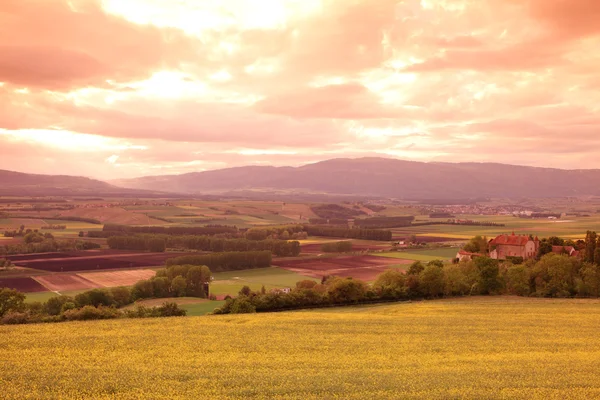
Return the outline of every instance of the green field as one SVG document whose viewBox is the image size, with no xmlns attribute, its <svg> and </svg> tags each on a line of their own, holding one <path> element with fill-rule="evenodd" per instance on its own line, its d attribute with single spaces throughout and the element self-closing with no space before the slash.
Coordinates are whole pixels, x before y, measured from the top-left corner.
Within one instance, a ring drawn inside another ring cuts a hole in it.
<svg viewBox="0 0 600 400">
<path fill-rule="evenodd" d="M 418 261 L 424 261 L 426 262 L 434 260 L 447 260 L 455 258 L 458 248 L 439 248 L 441 249 L 421 250 L 412 250 L 391 252 L 379 253 L 375 253 L 372 255 L 393 258 L 404 259 Z"/>
<path fill-rule="evenodd" d="M 316 280 L 316 279 L 308 277 L 283 269 L 275 267 L 258 269 L 213 273 L 214 279 L 210 286 L 211 293 L 217 295 L 237 295 L 243 286 L 248 286 L 254 291 L 259 291 L 264 284 L 266 290 L 270 290 L 275 288 L 294 287 L 296 282 L 307 279 Z"/>
<path fill-rule="evenodd" d="M 201 303 L 193 304 L 187 304 L 179 306 L 187 311 L 187 316 L 202 316 L 212 312 L 216 308 L 222 306 L 226 301 L 210 301 Z"/>
<path fill-rule="evenodd" d="M 260 398 L 265 399 L 316 399 L 329 398 L 352 399 L 588 399 L 600 397 L 600 302 L 596 300 L 555 300 L 494 297 L 431 301 L 284 313 L 84 322 L 14 326 L 0 326 L 3 373 L 0 380 L 3 399 L 80 398 L 109 399 L 190 399 L 207 398 L 230 399 Z"/>
<path fill-rule="evenodd" d="M 467 239 L 477 235 L 492 237 L 502 234 L 515 232 L 515 234 L 531 234 L 541 237 L 556 236 L 575 239 L 584 238 L 587 230 L 600 230 L 600 215 L 595 214 L 590 217 L 566 217 L 560 220 L 516 218 L 512 216 L 462 215 L 456 216 L 462 219 L 468 219 L 476 221 L 500 223 L 505 225 L 504 227 L 486 226 L 452 225 L 432 225 L 393 229 L 396 235 L 417 234 L 417 236 L 426 236 L 449 237 L 463 239 Z M 431 220 L 422 216 L 417 218 L 415 222 Z"/>
</svg>

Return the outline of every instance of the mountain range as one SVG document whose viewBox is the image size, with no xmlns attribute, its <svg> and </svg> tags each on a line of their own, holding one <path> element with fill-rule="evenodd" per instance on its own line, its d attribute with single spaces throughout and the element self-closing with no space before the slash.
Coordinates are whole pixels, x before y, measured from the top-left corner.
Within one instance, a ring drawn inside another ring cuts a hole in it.
<svg viewBox="0 0 600 400">
<path fill-rule="evenodd" d="M 242 193 L 281 193 L 347 195 L 366 197 L 380 197 L 406 199 L 445 199 L 495 197 L 552 197 L 600 195 L 600 169 L 567 170 L 489 163 L 464 163 L 420 162 L 381 158 L 361 158 L 357 159 L 334 159 L 297 167 L 249 166 L 174 175 L 150 176 L 131 179 L 123 179 L 106 182 L 80 177 L 25 174 L 0 170 L 0 194 L 18 190 L 22 194 L 28 190 L 32 192 L 52 191 L 56 193 L 93 192 L 100 194 L 112 193 L 137 194 L 142 195 L 152 193 L 156 195 L 167 192 L 189 195 L 229 194 Z"/>
</svg>

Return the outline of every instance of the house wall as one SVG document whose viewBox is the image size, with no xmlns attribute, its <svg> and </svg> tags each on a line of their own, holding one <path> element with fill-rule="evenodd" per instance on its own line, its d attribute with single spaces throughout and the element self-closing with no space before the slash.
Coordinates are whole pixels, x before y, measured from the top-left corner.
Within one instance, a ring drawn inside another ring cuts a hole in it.
<svg viewBox="0 0 600 400">
<path fill-rule="evenodd" d="M 495 257 L 490 253 L 491 258 L 496 258 L 502 260 L 506 259 L 508 257 L 523 257 L 523 259 L 529 259 L 534 258 L 537 254 L 537 247 L 535 241 L 528 241 L 524 246 L 512 245 L 498 245 L 495 251 Z"/>
</svg>

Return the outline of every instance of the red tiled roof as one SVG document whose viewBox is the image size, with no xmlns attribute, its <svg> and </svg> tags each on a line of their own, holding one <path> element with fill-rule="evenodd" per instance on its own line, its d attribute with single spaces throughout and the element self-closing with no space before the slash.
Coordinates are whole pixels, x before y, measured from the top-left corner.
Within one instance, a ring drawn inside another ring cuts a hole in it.
<svg viewBox="0 0 600 400">
<path fill-rule="evenodd" d="M 511 234 L 513 235 L 500 235 L 490 241 L 489 244 L 494 245 L 508 245 L 525 246 L 527 242 L 531 240 L 529 236 L 523 235 L 517 235 Z"/>
<path fill-rule="evenodd" d="M 461 255 L 469 255 L 482 256 L 482 254 L 478 253 L 476 253 L 468 252 L 464 250 L 460 250 L 457 252 Z"/>
<path fill-rule="evenodd" d="M 572 254 L 570 253 L 574 251 L 574 248 L 571 246 L 552 246 L 552 252 L 558 254 L 566 253 L 567 254 Z"/>
</svg>

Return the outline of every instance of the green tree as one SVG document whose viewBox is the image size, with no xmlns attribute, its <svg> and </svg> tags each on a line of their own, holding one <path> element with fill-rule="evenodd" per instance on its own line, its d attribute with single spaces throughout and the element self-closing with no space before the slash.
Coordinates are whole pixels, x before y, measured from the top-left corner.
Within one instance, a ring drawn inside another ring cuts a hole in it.
<svg viewBox="0 0 600 400">
<path fill-rule="evenodd" d="M 256 313 L 256 308 L 250 301 L 247 296 L 241 296 L 235 299 L 234 299 L 230 307 L 230 313 L 234 314 L 251 313 Z"/>
<path fill-rule="evenodd" d="M 377 276 L 372 288 L 383 298 L 401 298 L 406 296 L 406 287 L 405 289 L 406 276 L 400 271 L 396 269 L 389 269 Z"/>
<path fill-rule="evenodd" d="M 171 290 L 176 297 L 184 297 L 186 293 L 187 285 L 186 279 L 182 276 L 176 276 L 171 282 Z"/>
<path fill-rule="evenodd" d="M 170 287 L 167 277 L 153 277 L 151 280 L 153 288 L 153 297 L 158 298 L 169 297 Z"/>
<path fill-rule="evenodd" d="M 470 239 L 468 243 L 464 245 L 463 249 L 468 252 L 479 253 L 485 254 L 488 249 L 488 242 L 487 237 L 478 235 Z"/>
<path fill-rule="evenodd" d="M 584 261 L 592 263 L 596 262 L 595 258 L 595 254 L 597 242 L 598 238 L 596 232 L 592 231 L 587 231 L 585 243 Z"/>
<path fill-rule="evenodd" d="M 111 294 L 117 307 L 122 307 L 131 303 L 131 290 L 127 287 L 115 287 L 110 289 Z"/>
<path fill-rule="evenodd" d="M 131 292 L 131 297 L 133 301 L 140 299 L 152 298 L 154 295 L 154 288 L 153 284 L 151 280 L 142 280 L 133 285 Z"/>
<path fill-rule="evenodd" d="M 410 275 L 419 275 L 424 269 L 425 268 L 423 264 L 419 261 L 414 261 L 409 267 L 407 271 L 407 274 Z"/>
<path fill-rule="evenodd" d="M 577 292 L 579 296 L 584 297 L 600 297 L 600 268 L 597 264 L 585 263 L 579 271 L 580 279 L 577 285 Z"/>
<path fill-rule="evenodd" d="M 486 257 L 476 257 L 473 261 L 479 272 L 478 287 L 481 294 L 496 294 L 501 287 L 499 279 L 499 266 L 497 260 Z"/>
<path fill-rule="evenodd" d="M 421 292 L 427 297 L 437 297 L 443 294 L 444 288 L 444 273 L 442 269 L 435 265 L 427 265 L 424 269 L 419 276 Z"/>
<path fill-rule="evenodd" d="M 460 296 L 470 294 L 471 286 L 468 280 L 463 267 L 464 266 L 457 264 L 445 266 L 443 270 L 444 274 L 444 294 L 448 296 Z"/>
<path fill-rule="evenodd" d="M 0 317 L 4 316 L 8 311 L 20 312 L 24 310 L 25 306 L 24 302 L 25 298 L 25 294 L 13 289 L 4 288 L 0 290 Z"/>
<path fill-rule="evenodd" d="M 345 279 L 335 279 L 328 285 L 327 290 L 329 298 L 333 303 L 355 303 L 363 299 L 367 290 L 366 285 L 363 281 L 350 278 Z"/>
<path fill-rule="evenodd" d="M 187 288 L 187 292 L 189 296 L 200 297 L 206 297 L 204 286 L 210 279 L 210 270 L 205 266 L 191 266 L 187 273 L 186 278 Z"/>
<path fill-rule="evenodd" d="M 537 257 L 538 259 L 544 256 L 544 255 L 552 252 L 552 244 L 546 239 L 542 239 L 544 240 L 540 241 Z"/>
<path fill-rule="evenodd" d="M 509 267 L 506 272 L 506 288 L 509 293 L 514 295 L 523 296 L 528 296 L 530 293 L 530 276 L 529 269 L 525 265 L 521 264 L 519 265 L 514 265 Z"/>
<path fill-rule="evenodd" d="M 239 292 L 239 295 L 242 296 L 250 296 L 252 292 L 250 287 L 246 285 L 245 284 Z"/>
<path fill-rule="evenodd" d="M 534 280 L 536 295 L 544 297 L 569 297 L 575 294 L 575 285 L 579 267 L 579 261 L 574 258 L 567 255 L 560 254 L 547 254 L 536 263 L 532 270 L 532 276 Z"/>
<path fill-rule="evenodd" d="M 432 260 L 427 263 L 427 266 L 435 266 L 439 268 L 443 268 L 444 266 L 444 265 L 443 261 L 439 260 Z"/>
<path fill-rule="evenodd" d="M 68 302 L 72 302 L 75 300 L 69 296 L 60 295 L 62 296 L 52 297 L 45 302 L 44 307 L 44 311 L 49 315 L 58 315 L 61 313 L 63 305 Z"/>
<path fill-rule="evenodd" d="M 164 239 L 158 238 L 152 238 L 148 240 L 148 244 L 147 244 L 149 251 L 154 252 L 165 252 L 166 248 L 166 242 Z"/>
</svg>

